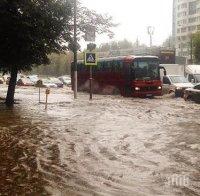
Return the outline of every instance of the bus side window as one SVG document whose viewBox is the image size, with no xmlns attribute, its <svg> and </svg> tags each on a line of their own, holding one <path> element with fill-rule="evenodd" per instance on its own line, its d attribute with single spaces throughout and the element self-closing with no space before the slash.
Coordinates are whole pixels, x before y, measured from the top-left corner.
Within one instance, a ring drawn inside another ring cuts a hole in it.
<svg viewBox="0 0 200 196">
<path fill-rule="evenodd" d="M 138 66 L 138 61 L 134 61 L 134 63 L 133 64 L 136 69 Z"/>
<path fill-rule="evenodd" d="M 97 66 L 92 66 L 92 69 L 95 74 L 97 71 Z"/>
<path fill-rule="evenodd" d="M 121 68 L 120 61 L 115 61 L 115 72 L 119 73 L 121 70 Z"/>
<path fill-rule="evenodd" d="M 101 69 L 102 71 L 106 71 L 106 63 L 107 62 L 103 61 L 101 63 Z"/>
<path fill-rule="evenodd" d="M 82 63 L 80 63 L 78 67 L 78 70 L 83 71 L 84 69 L 84 64 Z"/>
<path fill-rule="evenodd" d="M 110 72 L 112 71 L 112 65 L 111 61 L 107 61 L 106 66 L 107 64 L 107 71 Z"/>
<path fill-rule="evenodd" d="M 117 68 L 116 61 L 114 61 L 114 60 L 110 62 L 111 72 L 117 72 Z"/>
<path fill-rule="evenodd" d="M 103 69 L 103 62 L 98 62 L 99 66 L 99 71 L 102 71 Z"/>
<path fill-rule="evenodd" d="M 96 70 L 97 72 L 100 71 L 100 63 L 99 61 L 95 67 L 96 67 Z"/>
<path fill-rule="evenodd" d="M 120 72 L 122 72 L 123 68 L 123 62 L 122 61 L 118 61 L 119 71 Z"/>
</svg>

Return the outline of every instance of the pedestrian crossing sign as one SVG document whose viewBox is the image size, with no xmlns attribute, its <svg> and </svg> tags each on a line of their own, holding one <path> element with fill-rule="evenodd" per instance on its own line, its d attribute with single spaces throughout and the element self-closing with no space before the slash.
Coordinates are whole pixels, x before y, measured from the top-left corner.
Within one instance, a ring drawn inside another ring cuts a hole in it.
<svg viewBox="0 0 200 196">
<path fill-rule="evenodd" d="M 97 53 L 95 52 L 85 52 L 85 65 L 94 66 L 98 65 L 97 64 Z"/>
</svg>

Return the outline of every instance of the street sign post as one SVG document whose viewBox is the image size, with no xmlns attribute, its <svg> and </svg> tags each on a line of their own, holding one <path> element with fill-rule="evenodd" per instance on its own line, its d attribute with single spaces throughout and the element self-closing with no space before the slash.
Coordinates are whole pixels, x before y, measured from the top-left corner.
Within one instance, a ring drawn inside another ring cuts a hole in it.
<svg viewBox="0 0 200 196">
<path fill-rule="evenodd" d="M 92 73 L 92 67 L 97 65 L 97 53 L 95 52 L 85 52 L 85 58 L 84 56 L 85 61 L 85 65 L 88 66 L 90 66 L 90 80 L 89 78 L 90 82 L 90 100 L 92 100 L 92 80 L 93 80 L 92 76 L 93 78 Z"/>
<path fill-rule="evenodd" d="M 97 64 L 97 56 L 96 52 L 85 52 L 85 65 L 92 66 L 96 66 Z"/>
</svg>

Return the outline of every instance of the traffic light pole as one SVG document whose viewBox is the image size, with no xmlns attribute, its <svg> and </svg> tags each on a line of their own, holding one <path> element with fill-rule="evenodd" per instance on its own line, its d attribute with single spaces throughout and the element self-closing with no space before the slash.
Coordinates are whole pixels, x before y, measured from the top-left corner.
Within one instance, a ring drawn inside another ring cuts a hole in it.
<svg viewBox="0 0 200 196">
<path fill-rule="evenodd" d="M 77 99 L 77 0 L 74 0 L 74 99 Z"/>
<path fill-rule="evenodd" d="M 90 66 L 90 100 L 92 100 L 92 81 L 93 79 L 92 76 L 93 78 L 92 73 L 92 66 Z"/>
</svg>

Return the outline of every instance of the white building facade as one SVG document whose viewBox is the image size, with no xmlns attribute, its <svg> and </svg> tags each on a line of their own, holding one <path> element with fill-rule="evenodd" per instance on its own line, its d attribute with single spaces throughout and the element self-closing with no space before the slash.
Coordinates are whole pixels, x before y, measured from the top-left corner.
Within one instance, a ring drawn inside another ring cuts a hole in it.
<svg viewBox="0 0 200 196">
<path fill-rule="evenodd" d="M 198 32 L 196 31 L 200 31 L 200 0 L 173 0 L 173 32 L 172 32 L 175 43 L 176 51 L 176 55 L 179 56 L 187 57 L 189 60 L 191 56 L 191 49 L 192 45 L 191 38 L 192 34 Z"/>
</svg>

